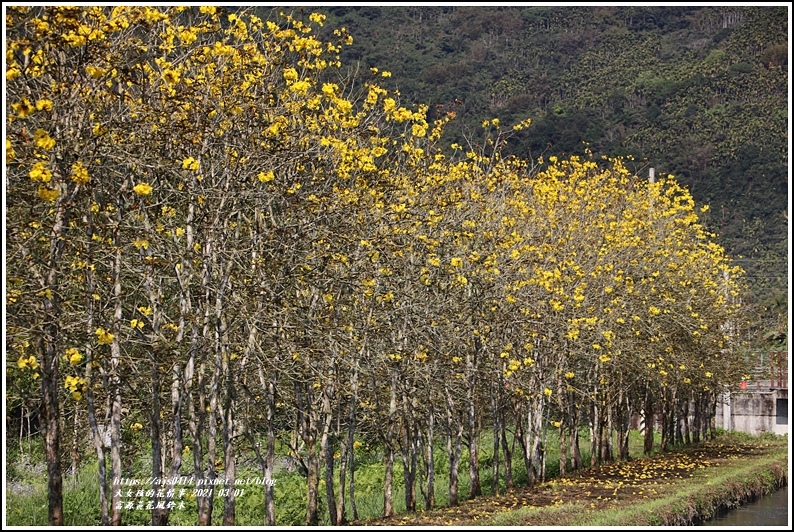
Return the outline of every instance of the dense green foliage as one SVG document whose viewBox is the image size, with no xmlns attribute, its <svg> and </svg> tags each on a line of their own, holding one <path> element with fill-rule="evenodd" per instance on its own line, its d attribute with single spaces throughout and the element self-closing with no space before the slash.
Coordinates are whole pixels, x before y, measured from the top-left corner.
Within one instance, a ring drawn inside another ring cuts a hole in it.
<svg viewBox="0 0 794 532">
<path fill-rule="evenodd" d="M 363 71 L 374 66 L 388 70 L 405 103 L 425 102 L 438 111 L 455 110 L 459 119 L 446 128 L 450 139 L 461 143 L 483 120 L 497 117 L 506 122 L 532 117 L 533 125 L 512 140 L 506 150 L 522 157 L 566 153 L 583 154 L 585 141 L 596 154 L 634 154 L 639 172 L 655 166 L 657 175 L 673 174 L 690 189 L 697 203 L 712 206 L 706 221 L 728 252 L 737 259 L 751 280 L 752 303 L 767 311 L 760 332 L 785 324 L 787 244 L 787 145 L 788 15 L 786 7 L 711 6 L 623 7 L 462 7 L 413 7 L 328 7 L 328 28 L 347 27 L 356 40 L 342 53 L 344 62 Z"/>
</svg>

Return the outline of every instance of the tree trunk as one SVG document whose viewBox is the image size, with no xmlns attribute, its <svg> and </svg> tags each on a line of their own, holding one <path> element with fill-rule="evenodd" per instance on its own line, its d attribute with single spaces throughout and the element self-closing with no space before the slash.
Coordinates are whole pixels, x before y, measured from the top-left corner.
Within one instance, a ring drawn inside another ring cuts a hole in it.
<svg viewBox="0 0 794 532">
<path fill-rule="evenodd" d="M 512 473 L 512 449 L 508 443 L 508 440 L 506 432 L 506 425 L 504 413 L 500 408 L 499 414 L 500 422 L 500 428 L 501 438 L 500 436 L 505 463 L 505 477 L 506 489 L 509 490 L 513 489 L 514 485 Z M 513 445 L 515 442 L 515 437 L 513 440 Z"/>
<path fill-rule="evenodd" d="M 236 458 L 236 451 L 234 443 L 235 429 L 234 411 L 235 393 L 235 374 L 232 370 L 228 351 L 222 349 L 227 383 L 224 404 L 223 430 L 224 452 L 225 493 L 224 504 L 223 526 L 235 526 L 235 506 Z"/>
<path fill-rule="evenodd" d="M 257 370 L 260 383 L 264 393 L 266 445 L 264 458 L 260 450 L 260 443 L 250 431 L 246 431 L 246 435 L 250 442 L 255 453 L 263 475 L 264 483 L 265 517 L 265 526 L 275 526 L 275 515 L 273 491 L 273 474 L 275 439 L 274 423 L 275 405 L 275 374 L 269 383 L 265 376 L 263 363 L 259 361 Z"/>
<path fill-rule="evenodd" d="M 314 411 L 307 382 L 295 381 L 296 404 L 298 417 L 297 424 L 301 439 L 305 446 L 306 454 L 307 495 L 306 518 L 306 525 L 315 526 L 319 521 L 318 497 L 319 479 L 319 460 L 317 450 L 316 429 L 318 412 Z"/>
<path fill-rule="evenodd" d="M 120 363 L 121 357 L 118 335 L 118 328 L 122 318 L 121 285 L 121 250 L 116 250 L 113 268 L 114 296 L 114 320 L 112 330 L 114 337 L 111 343 L 111 384 L 112 388 L 111 421 L 111 474 L 114 485 L 123 477 L 121 457 L 121 373 Z M 113 489 L 112 494 L 112 509 L 111 526 L 121 526 L 121 491 Z"/>
<path fill-rule="evenodd" d="M 97 457 L 98 469 L 98 481 L 100 505 L 100 522 L 102 526 L 108 526 L 110 521 L 109 510 L 108 489 L 104 440 L 105 436 L 104 431 L 100 432 L 96 416 L 95 396 L 93 391 L 94 383 L 94 351 L 91 341 L 85 343 L 86 359 L 85 376 L 87 387 L 86 395 L 88 420 L 93 442 Z M 94 293 L 93 264 L 87 264 L 85 269 L 86 289 L 86 307 L 89 311 L 86 320 L 86 331 L 89 338 L 95 333 L 93 293 Z M 87 235 L 90 241 L 92 234 L 92 228 L 88 222 L 88 218 L 84 216 L 83 221 L 88 226 Z M 92 254 L 90 245 L 87 253 L 90 258 Z"/>
<path fill-rule="evenodd" d="M 559 476 L 562 477 L 566 476 L 568 472 L 568 446 L 567 437 L 569 433 L 568 428 L 569 421 L 564 414 L 566 407 L 565 403 L 567 395 L 563 385 L 561 373 L 557 376 L 557 391 L 556 396 L 558 399 L 558 405 L 561 416 L 559 430 L 559 450 L 560 454 L 559 461 Z"/>
<path fill-rule="evenodd" d="M 467 367 L 468 379 L 467 394 L 468 416 L 468 439 L 469 461 L 469 477 L 470 481 L 469 494 L 469 499 L 472 499 L 482 494 L 479 475 L 478 436 L 475 398 L 474 394 L 476 381 L 475 353 L 467 352 Z"/>
<path fill-rule="evenodd" d="M 404 495 L 405 497 L 406 511 L 413 512 L 416 510 L 416 472 L 417 454 L 415 432 L 416 431 L 411 401 L 404 390 L 402 394 L 403 416 L 403 425 L 401 433 L 401 458 L 403 465 Z"/>
<path fill-rule="evenodd" d="M 618 447 L 618 458 L 621 460 L 629 460 L 629 450 L 628 443 L 630 416 L 631 412 L 628 403 L 628 397 L 621 387 L 619 393 L 619 397 L 617 409 L 618 413 L 616 424 Z"/>
<path fill-rule="evenodd" d="M 435 469 L 433 448 L 434 444 L 434 431 L 435 415 L 432 403 L 428 407 L 428 421 L 425 445 L 425 472 L 426 480 L 424 501 L 425 503 L 425 510 L 429 510 L 435 508 Z"/>
<path fill-rule="evenodd" d="M 169 478 L 179 478 L 182 464 L 182 455 L 184 447 L 181 416 L 182 412 L 183 391 L 182 386 L 182 371 L 178 363 L 175 363 L 172 369 L 171 384 L 172 429 L 173 433 L 173 440 L 171 448 L 171 464 L 169 472 Z M 174 498 L 172 490 L 168 489 L 166 493 L 165 505 L 166 507 L 164 514 L 163 526 L 167 525 L 170 512 L 169 507 Z"/>
<path fill-rule="evenodd" d="M 646 388 L 645 404 L 644 409 L 644 453 L 647 457 L 652 453 L 654 440 L 654 405 L 652 395 L 652 393 L 649 388 Z"/>
<path fill-rule="evenodd" d="M 533 419 L 534 423 L 532 427 L 533 431 L 533 445 L 532 458 L 535 465 L 536 475 L 536 481 L 545 482 L 545 463 L 546 457 L 545 446 L 545 432 L 543 429 L 543 420 L 544 414 L 542 400 L 538 411 L 534 414 Z"/>
<path fill-rule="evenodd" d="M 691 439 L 689 417 L 689 404 L 690 402 L 688 398 L 684 398 L 682 401 L 683 410 L 682 415 L 684 441 L 687 445 L 691 444 Z"/>
<path fill-rule="evenodd" d="M 56 349 L 53 341 L 57 334 L 57 326 L 51 322 L 45 326 L 48 338 L 40 340 L 39 348 L 44 362 L 42 366 L 41 390 L 43 401 L 43 419 L 45 427 L 44 439 L 48 478 L 48 521 L 51 526 L 63 526 L 62 489 L 62 474 L 60 460 L 60 428 L 58 394 L 59 377 L 58 358 Z"/>
<path fill-rule="evenodd" d="M 219 399 L 220 371 L 220 351 L 216 349 L 216 356 L 213 366 L 212 378 L 210 382 L 208 402 L 209 406 L 206 425 L 207 431 L 207 455 L 206 474 L 207 482 L 205 487 L 207 495 L 199 506 L 199 522 L 201 526 L 211 526 L 214 507 L 213 503 L 217 474 L 217 426 Z M 218 347 L 216 342 L 215 347 Z"/>
<path fill-rule="evenodd" d="M 516 433 L 514 439 L 514 444 L 517 440 L 521 449 L 521 455 L 523 459 L 526 473 L 527 473 L 527 482 L 530 486 L 535 480 L 531 478 L 532 472 L 532 465 L 530 453 L 531 445 L 531 438 L 529 431 L 525 425 L 528 419 L 528 413 L 524 411 L 527 406 L 519 404 L 515 411 L 515 421 Z"/>
<path fill-rule="evenodd" d="M 447 418 L 447 449 L 449 464 L 449 506 L 456 506 L 459 504 L 458 475 L 461 453 L 461 444 L 464 427 L 459 415 L 455 410 L 451 395 L 449 388 L 445 385 L 446 408 Z"/>
<path fill-rule="evenodd" d="M 591 407 L 592 411 L 591 422 L 591 467 L 596 467 L 600 462 L 601 436 L 601 432 L 600 428 L 601 424 L 601 416 L 598 396 L 592 400 Z"/>
<path fill-rule="evenodd" d="M 152 486 L 153 493 L 152 500 L 151 520 L 152 526 L 164 526 L 167 522 L 167 515 L 164 508 L 157 508 L 160 497 L 159 493 L 162 485 L 157 482 L 162 479 L 162 445 L 160 419 L 161 413 L 160 392 L 161 394 L 157 362 L 155 350 L 150 346 L 150 372 L 152 401 L 149 418 L 150 426 L 150 436 L 152 448 L 152 467 L 151 472 L 153 481 Z"/>
<path fill-rule="evenodd" d="M 678 396 L 678 394 L 676 390 L 672 405 L 673 407 L 673 426 L 675 437 L 675 445 L 681 445 L 684 443 L 683 424 L 683 401 Z"/>
<path fill-rule="evenodd" d="M 235 375 L 232 367 L 229 350 L 229 342 L 227 332 L 228 326 L 224 312 L 224 299 L 227 292 L 232 290 L 231 277 L 231 258 L 225 264 L 221 262 L 218 268 L 221 281 L 215 295 L 214 314 L 214 340 L 216 356 L 211 390 L 210 409 L 210 430 L 209 438 L 211 479 L 215 477 L 216 465 L 215 447 L 216 423 L 217 415 L 221 415 L 221 434 L 223 443 L 224 507 L 222 521 L 222 526 L 233 526 L 235 519 L 235 507 L 234 486 L 236 479 L 236 452 L 234 444 L 235 427 L 234 418 L 235 388 Z M 209 239 L 205 247 L 205 256 L 217 263 L 218 259 L 214 253 L 212 243 Z M 214 486 L 211 486 L 212 492 L 214 496 Z"/>
<path fill-rule="evenodd" d="M 70 465 L 72 481 L 71 484 L 74 487 L 77 483 L 77 472 L 80 460 L 80 445 L 82 438 L 79 438 L 80 426 L 79 408 L 75 407 L 73 416 L 72 437 L 71 466 Z M 24 416 L 24 407 L 21 411 L 21 416 Z M 23 417 L 20 417 L 20 426 L 22 426 L 22 421 Z"/>
<path fill-rule="evenodd" d="M 93 361 L 92 354 L 87 355 L 87 381 L 88 385 L 87 394 L 87 402 L 89 426 L 91 430 L 93 443 L 97 454 L 99 495 L 100 503 L 100 512 L 101 526 L 109 526 L 108 490 L 106 466 L 106 460 L 104 450 L 104 433 L 100 432 L 96 417 L 95 404 L 95 400 L 92 388 L 93 382 L 90 368 Z"/>
<path fill-rule="evenodd" d="M 384 479 L 384 517 L 390 517 L 394 514 L 393 497 L 393 475 L 394 453 L 394 443 L 393 443 L 396 420 L 397 408 L 397 375 L 392 371 L 391 380 L 389 410 L 387 434 L 385 439 L 386 453 L 386 467 Z"/>
<path fill-rule="evenodd" d="M 698 393 L 693 402 L 693 420 L 694 426 L 692 429 L 692 439 L 693 443 L 699 443 L 701 434 L 703 428 L 702 417 L 702 394 Z"/>
<path fill-rule="evenodd" d="M 386 449 L 384 483 L 384 504 L 383 517 L 390 517 L 394 515 L 393 498 L 393 476 L 394 450 L 392 444 L 386 443 Z"/>
<path fill-rule="evenodd" d="M 351 451 L 350 456 L 350 465 L 349 496 L 351 507 L 351 516 L 353 520 L 358 520 L 358 515 L 355 497 L 355 446 L 354 435 L 356 415 L 356 406 L 358 403 L 358 366 L 354 370 L 351 386 L 351 400 L 348 418 L 348 439 Z"/>
<path fill-rule="evenodd" d="M 329 521 L 333 526 L 337 521 L 334 487 L 334 457 L 333 444 L 330 432 L 332 424 L 332 417 L 331 397 L 333 394 L 333 389 L 323 389 L 322 399 L 323 403 L 323 427 L 321 437 L 321 456 L 325 464 L 325 477 L 326 503 L 329 513 Z M 331 361 L 331 367 L 333 367 L 333 361 Z"/>
<path fill-rule="evenodd" d="M 345 506 L 347 473 L 349 458 L 352 453 L 352 448 L 353 436 L 352 431 L 348 430 L 346 434 L 342 438 L 342 424 L 341 420 L 342 416 L 340 411 L 337 421 L 337 428 L 336 432 L 340 435 L 339 439 L 340 447 L 339 486 L 339 490 L 337 493 L 335 504 L 335 510 L 336 520 L 331 522 L 331 526 L 339 526 L 347 523 Z"/>
<path fill-rule="evenodd" d="M 204 391 L 204 375 L 205 371 L 203 362 L 199 363 L 198 372 L 194 370 L 200 345 L 198 324 L 194 323 L 192 330 L 192 335 L 189 359 L 186 368 L 185 384 L 187 407 L 189 418 L 189 426 L 192 443 L 193 468 L 196 486 L 204 489 L 205 479 L 203 461 L 204 450 L 203 441 L 205 429 L 206 411 L 206 404 Z M 197 496 L 197 522 L 201 525 L 207 525 L 207 497 Z"/>
<path fill-rule="evenodd" d="M 266 411 L 267 421 L 266 436 L 267 440 L 266 447 L 266 465 L 264 473 L 265 479 L 265 505 L 266 525 L 275 526 L 275 494 L 273 477 L 275 456 L 275 427 L 276 387 L 275 387 L 277 376 L 274 369 L 271 379 L 266 388 L 267 392 Z"/>
<path fill-rule="evenodd" d="M 661 409 L 662 424 L 661 425 L 661 440 L 660 444 L 663 451 L 667 451 L 668 449 L 670 433 L 669 426 L 669 405 L 668 394 L 666 390 L 663 390 L 662 396 Z"/>
<path fill-rule="evenodd" d="M 463 423 L 458 420 L 456 421 L 457 430 L 452 434 L 452 426 L 450 426 L 450 432 L 448 435 L 447 447 L 449 458 L 450 467 L 449 476 L 449 506 L 457 506 L 459 503 L 459 489 L 458 480 L 461 452 L 461 448 L 463 429 Z"/>
<path fill-rule="evenodd" d="M 579 433 L 578 416 L 573 418 L 570 441 L 571 452 L 572 470 L 577 471 L 583 468 L 584 464 L 581 453 L 579 442 Z"/>
<path fill-rule="evenodd" d="M 198 385 L 198 413 L 202 420 L 200 427 L 206 430 L 206 450 L 208 466 L 205 474 L 202 454 L 194 455 L 199 460 L 194 474 L 201 476 L 205 482 L 203 490 L 210 495 L 197 496 L 198 526 L 211 526 L 212 520 L 214 491 L 216 474 L 216 447 L 218 403 L 218 391 L 220 375 L 220 342 L 218 326 L 212 327 L 211 280 L 211 273 L 212 267 L 211 260 L 212 241 L 208 238 L 204 246 L 202 277 L 203 320 L 201 337 L 196 340 L 206 356 L 206 345 L 214 335 L 214 340 L 210 345 L 215 350 L 216 356 L 212 366 L 212 376 L 209 389 L 209 397 L 207 397 L 205 377 L 206 366 L 203 360 L 201 364 Z M 200 438 L 204 434 L 198 434 L 193 444 L 199 446 Z"/>
<path fill-rule="evenodd" d="M 568 439 L 569 433 L 566 421 L 562 420 L 559 429 L 559 446 L 560 450 L 559 465 L 559 476 L 564 478 L 568 473 L 568 463 L 569 459 L 568 454 Z"/>
<path fill-rule="evenodd" d="M 493 388 L 498 387 L 498 381 L 491 386 L 491 403 L 493 426 L 492 474 L 492 491 L 493 495 L 499 495 L 499 486 L 500 460 L 499 455 L 500 445 L 500 441 L 502 433 L 500 425 L 500 410 L 498 404 L 497 394 L 501 393 Z"/>
<path fill-rule="evenodd" d="M 41 388 L 43 415 L 45 454 L 48 478 L 48 520 L 50 525 L 59 526 L 64 524 L 62 486 L 62 472 L 60 460 L 60 410 L 58 394 L 60 385 L 59 366 L 59 357 L 61 338 L 61 332 L 58 320 L 60 312 L 59 266 L 63 250 L 63 234 L 67 224 L 65 207 L 62 201 L 58 201 L 49 246 L 49 256 L 46 279 L 41 279 L 43 288 L 52 292 L 51 296 L 43 298 L 43 326 L 38 343 L 38 348 L 41 355 Z"/>
<path fill-rule="evenodd" d="M 63 526 L 63 474 L 61 468 L 60 446 L 61 436 L 60 407 L 58 397 L 60 385 L 60 372 L 58 354 L 62 351 L 60 326 L 58 320 L 61 313 L 59 279 L 59 269 L 63 248 L 63 232 L 67 225 L 66 210 L 63 201 L 57 201 L 49 246 L 49 257 L 46 277 L 42 278 L 37 269 L 33 271 L 39 280 L 44 293 L 51 292 L 50 296 L 42 298 L 42 327 L 37 345 L 42 360 L 41 370 L 42 423 L 44 427 L 44 452 L 47 465 L 47 515 L 50 525 Z M 23 250 L 23 257 L 29 259 L 27 252 Z"/>
<path fill-rule="evenodd" d="M 308 433 L 303 440 L 306 442 L 307 458 L 307 500 L 306 523 L 309 526 L 316 526 L 319 522 L 318 494 L 319 480 L 319 460 L 317 455 L 316 440 L 313 433 Z"/>
<path fill-rule="evenodd" d="M 600 434 L 599 438 L 600 446 L 599 453 L 600 463 L 605 463 L 611 461 L 611 454 L 610 450 L 611 446 L 612 423 L 612 408 L 606 406 L 605 402 L 601 402 L 601 407 L 602 417 L 599 429 Z"/>
</svg>

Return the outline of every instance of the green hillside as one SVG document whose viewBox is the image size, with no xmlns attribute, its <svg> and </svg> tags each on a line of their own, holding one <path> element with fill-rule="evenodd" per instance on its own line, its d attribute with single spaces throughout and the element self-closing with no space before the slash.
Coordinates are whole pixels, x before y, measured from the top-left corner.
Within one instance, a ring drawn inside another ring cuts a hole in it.
<svg viewBox="0 0 794 532">
<path fill-rule="evenodd" d="M 392 72 L 391 86 L 400 92 L 403 103 L 427 103 L 440 114 L 454 109 L 458 118 L 449 130 L 449 144 L 476 137 L 480 122 L 497 116 L 504 124 L 532 117 L 532 126 L 512 139 L 508 151 L 524 156 L 582 153 L 586 141 L 596 155 L 634 155 L 637 174 L 646 175 L 652 166 L 658 175 L 674 174 L 691 190 L 697 202 L 712 207 L 705 220 L 732 256 L 748 271 L 753 304 L 768 309 L 768 327 L 779 318 L 787 293 L 787 147 L 788 15 L 786 7 L 412 7 L 343 6 L 320 9 L 328 14 L 325 31 L 347 27 L 355 42 L 343 51 L 342 62 L 363 71 L 373 67 Z"/>
</svg>

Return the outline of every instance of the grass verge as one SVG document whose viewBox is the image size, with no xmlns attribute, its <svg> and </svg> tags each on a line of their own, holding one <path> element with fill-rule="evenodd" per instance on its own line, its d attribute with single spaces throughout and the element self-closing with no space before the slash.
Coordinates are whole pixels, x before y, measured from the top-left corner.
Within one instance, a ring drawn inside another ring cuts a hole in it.
<svg viewBox="0 0 794 532">
<path fill-rule="evenodd" d="M 699 523 L 724 511 L 773 492 L 788 484 L 788 447 L 786 438 L 769 439 L 763 438 L 754 443 L 741 435 L 723 435 L 715 441 L 646 459 L 639 459 L 621 464 L 608 465 L 570 480 L 561 479 L 546 484 L 557 485 L 557 496 L 544 506 L 529 505 L 455 523 L 502 526 L 685 526 Z M 555 492 L 548 487 L 539 489 L 538 493 Z"/>
</svg>

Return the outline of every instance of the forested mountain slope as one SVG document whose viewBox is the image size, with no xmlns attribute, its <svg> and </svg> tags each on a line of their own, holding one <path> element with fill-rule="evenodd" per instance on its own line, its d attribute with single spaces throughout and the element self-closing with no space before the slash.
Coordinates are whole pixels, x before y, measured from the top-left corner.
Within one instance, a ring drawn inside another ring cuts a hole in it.
<svg viewBox="0 0 794 532">
<path fill-rule="evenodd" d="M 596 155 L 633 154 L 641 176 L 654 166 L 658 175 L 673 174 L 689 187 L 698 203 L 712 207 L 705 220 L 726 248 L 748 272 L 753 303 L 769 310 L 773 321 L 785 305 L 787 256 L 787 154 L 788 13 L 786 7 L 715 6 L 711 7 L 462 7 L 363 7 L 341 6 L 327 8 L 326 32 L 346 26 L 355 42 L 343 51 L 343 63 L 365 70 L 374 67 L 392 72 L 391 85 L 402 93 L 402 103 L 425 103 L 441 112 L 454 110 L 459 118 L 448 128 L 449 144 L 477 136 L 480 122 L 497 116 L 505 124 L 532 117 L 533 125 L 512 139 L 508 151 L 524 157 L 584 152 L 585 141 Z"/>
</svg>

